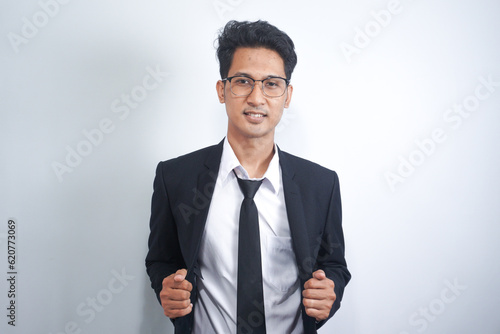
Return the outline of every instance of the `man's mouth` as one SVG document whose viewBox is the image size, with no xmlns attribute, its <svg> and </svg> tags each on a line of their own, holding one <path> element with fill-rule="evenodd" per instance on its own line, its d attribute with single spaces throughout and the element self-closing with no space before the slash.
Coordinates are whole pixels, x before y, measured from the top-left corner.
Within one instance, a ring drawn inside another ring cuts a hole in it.
<svg viewBox="0 0 500 334">
<path fill-rule="evenodd" d="M 244 112 L 245 115 L 258 118 L 262 117 L 266 117 L 266 115 L 262 113 L 258 113 L 249 111 L 250 112 Z"/>
</svg>

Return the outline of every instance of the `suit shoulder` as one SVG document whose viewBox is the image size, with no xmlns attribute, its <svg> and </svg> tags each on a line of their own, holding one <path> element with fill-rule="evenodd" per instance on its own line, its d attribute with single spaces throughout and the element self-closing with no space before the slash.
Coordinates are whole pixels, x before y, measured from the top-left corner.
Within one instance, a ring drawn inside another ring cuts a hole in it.
<svg viewBox="0 0 500 334">
<path fill-rule="evenodd" d="M 291 178 L 297 185 L 304 196 L 312 199 L 316 199 L 319 203 L 322 199 L 331 197 L 332 193 L 339 190 L 339 179 L 337 173 L 334 171 L 309 160 L 284 152 L 280 151 L 280 163 L 283 175 L 283 177 Z"/>
<path fill-rule="evenodd" d="M 207 147 L 182 155 L 178 157 L 163 161 L 158 164 L 157 173 L 160 172 L 166 177 L 170 179 L 181 179 L 187 176 L 192 176 L 198 173 L 205 168 L 205 163 L 211 159 L 208 159 L 219 151 L 221 152 L 221 144 L 217 145 L 214 145 Z"/>
<path fill-rule="evenodd" d="M 173 158 L 161 162 L 159 163 L 166 166 L 171 165 L 180 165 L 187 164 L 198 161 L 202 161 L 218 147 L 218 145 L 213 145 L 211 146 L 207 147 Z"/>
<path fill-rule="evenodd" d="M 319 176 L 331 177 L 332 176 L 337 177 L 337 173 L 335 171 L 320 165 L 316 163 L 311 161 L 294 155 L 284 151 L 280 151 L 283 157 L 287 162 L 293 166 L 296 171 L 303 172 L 307 172 Z"/>
</svg>

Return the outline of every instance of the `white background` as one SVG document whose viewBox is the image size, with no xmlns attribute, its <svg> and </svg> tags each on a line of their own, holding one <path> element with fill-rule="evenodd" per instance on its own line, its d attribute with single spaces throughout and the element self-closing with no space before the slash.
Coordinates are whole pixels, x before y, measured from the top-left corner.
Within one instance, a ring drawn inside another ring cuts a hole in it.
<svg viewBox="0 0 500 334">
<path fill-rule="evenodd" d="M 227 131 L 225 111 L 216 98 L 215 83 L 219 78 L 214 46 L 217 30 L 230 19 L 246 20 L 265 19 L 289 34 L 296 44 L 298 64 L 292 78 L 294 89 L 292 104 L 278 128 L 277 141 L 281 148 L 337 171 L 341 180 L 347 260 L 354 279 L 347 287 L 341 309 L 319 333 L 359 334 L 470 333 L 500 333 L 499 245 L 500 225 L 500 84 L 500 3 L 496 0 L 317 1 L 210 0 L 186 1 L 77 1 L 60 4 L 50 0 L 0 1 L 0 138 L 0 246 L 2 277 L 7 277 L 7 221 L 13 217 L 17 224 L 16 327 L 7 325 L 8 282 L 0 280 L 0 333 L 173 333 L 150 287 L 143 262 L 147 249 L 148 223 L 154 171 L 158 162 L 219 142 Z M 140 96 L 148 69 L 163 71 L 155 88 Z M 125 116 L 122 95 L 134 93 L 142 98 Z M 465 103 L 471 111 L 465 118 L 448 109 Z M 69 166 L 66 160 L 72 149 L 86 153 Z M 94 131 L 104 119 L 110 128 L 100 137 Z M 94 133 L 94 144 L 90 145 L 84 132 Z M 498 82 L 488 89 L 480 80 Z M 437 130 L 439 142 L 428 142 Z"/>
</svg>

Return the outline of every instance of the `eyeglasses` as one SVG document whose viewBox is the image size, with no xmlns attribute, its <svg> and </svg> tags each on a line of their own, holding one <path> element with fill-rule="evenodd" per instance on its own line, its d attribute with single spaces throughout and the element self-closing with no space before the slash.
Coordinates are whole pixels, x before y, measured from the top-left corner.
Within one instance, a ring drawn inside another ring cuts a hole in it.
<svg viewBox="0 0 500 334">
<path fill-rule="evenodd" d="M 286 89 L 289 84 L 289 80 L 284 78 L 278 77 L 269 77 L 263 80 L 256 80 L 246 76 L 233 76 L 221 80 L 224 82 L 229 81 L 230 83 L 230 88 L 232 93 L 237 96 L 247 96 L 251 94 L 255 86 L 255 83 L 258 81 L 262 82 L 262 88 L 263 94 L 271 98 L 276 97 L 280 97 L 285 93 Z"/>
</svg>

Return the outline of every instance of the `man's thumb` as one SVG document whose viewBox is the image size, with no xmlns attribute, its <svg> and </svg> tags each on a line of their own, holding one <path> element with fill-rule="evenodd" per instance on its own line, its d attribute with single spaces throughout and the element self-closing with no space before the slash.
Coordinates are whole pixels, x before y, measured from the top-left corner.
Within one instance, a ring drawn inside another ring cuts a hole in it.
<svg viewBox="0 0 500 334">
<path fill-rule="evenodd" d="M 326 275 L 324 271 L 322 270 L 318 270 L 313 273 L 313 277 L 319 280 L 325 279 L 326 277 Z"/>
<path fill-rule="evenodd" d="M 187 270 L 185 269 L 178 269 L 174 277 L 174 281 L 178 282 L 182 282 L 185 278 L 187 274 Z"/>
</svg>

